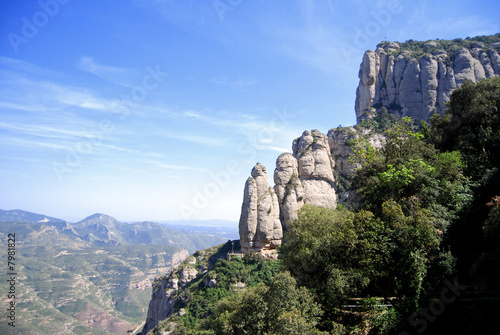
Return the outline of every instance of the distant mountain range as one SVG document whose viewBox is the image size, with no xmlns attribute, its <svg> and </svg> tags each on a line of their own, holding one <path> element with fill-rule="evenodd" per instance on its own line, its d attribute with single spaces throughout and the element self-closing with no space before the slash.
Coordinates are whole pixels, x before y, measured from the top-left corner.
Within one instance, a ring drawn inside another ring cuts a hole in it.
<svg viewBox="0 0 500 335">
<path fill-rule="evenodd" d="M 59 219 L 44 215 L 17 209 L 13 210 L 0 210 L 0 222 L 13 221 L 41 222 L 49 222 L 47 221 L 56 222 L 64 222 L 64 220 Z"/>
<path fill-rule="evenodd" d="M 166 273 L 193 252 L 226 242 L 231 236 L 237 236 L 237 229 L 220 226 L 203 226 L 191 221 L 188 225 L 178 221 L 173 224 L 149 222 L 122 222 L 106 214 L 96 213 L 80 221 L 72 223 L 49 216 L 17 209 L 13 210 L 0 210 L 0 244 L 6 246 L 9 234 L 16 234 L 16 263 L 17 280 L 16 310 L 19 317 L 16 327 L 20 334 L 112 334 L 135 333 L 140 330 L 146 317 L 147 305 L 151 295 L 153 279 Z M 8 333 L 12 330 L 7 325 L 6 312 L 0 315 L 0 334 Z M 0 258 L 6 264 L 6 251 Z"/>
<path fill-rule="evenodd" d="M 0 222 L 23 221 L 27 222 L 40 223 L 57 228 L 59 232 L 81 239 L 94 245 L 139 245 L 137 244 L 176 246 L 184 248 L 191 252 L 225 242 L 229 239 L 238 239 L 238 228 L 236 223 L 220 220 L 194 221 L 164 221 L 160 223 L 147 221 L 141 222 L 121 222 L 109 215 L 98 213 L 91 215 L 80 221 L 73 223 L 69 223 L 64 220 L 44 215 L 17 209 L 15 210 L 0 210 Z"/>
</svg>

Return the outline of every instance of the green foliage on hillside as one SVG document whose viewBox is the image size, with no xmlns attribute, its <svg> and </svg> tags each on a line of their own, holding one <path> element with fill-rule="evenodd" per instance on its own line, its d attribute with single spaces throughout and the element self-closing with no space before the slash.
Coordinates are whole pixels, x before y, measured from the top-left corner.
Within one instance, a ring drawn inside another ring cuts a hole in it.
<svg viewBox="0 0 500 335">
<path fill-rule="evenodd" d="M 371 132 L 382 133 L 392 127 L 398 120 L 397 116 L 388 112 L 387 108 L 378 105 L 374 105 L 372 111 L 366 111 L 365 116 L 358 124 L 354 126 L 357 130 L 370 130 Z M 393 110 L 397 110 L 399 106 L 391 106 L 390 109 Z"/>
<path fill-rule="evenodd" d="M 238 293 L 219 302 L 216 307 L 216 313 L 208 322 L 215 334 L 321 334 L 315 327 L 322 312 L 320 306 L 314 301 L 314 297 L 305 287 L 297 287 L 295 279 L 287 272 L 282 272 L 273 277 L 268 286 L 263 283 L 247 291 Z"/>
<path fill-rule="evenodd" d="M 493 43 L 500 42 L 500 33 L 494 35 L 472 37 L 472 38 L 468 37 L 464 39 L 459 38 L 451 40 L 443 40 L 439 39 L 427 41 L 421 41 L 409 40 L 399 43 L 399 50 L 388 52 L 396 57 L 406 51 L 411 53 L 405 53 L 405 55 L 414 58 L 418 58 L 432 52 L 437 49 L 443 50 L 452 55 L 460 48 L 464 48 L 471 49 L 475 43 L 483 43 L 486 48 Z M 385 43 L 381 43 L 382 48 Z"/>
<path fill-rule="evenodd" d="M 176 298 L 176 309 L 184 308 L 185 315 L 172 317 L 160 325 L 155 331 L 171 327 L 171 322 L 175 323 L 175 329 L 174 334 L 229 334 L 221 329 L 227 328 L 231 322 L 225 319 L 231 314 L 233 318 L 239 318 L 242 312 L 248 320 L 261 317 L 257 315 L 250 315 L 251 300 L 254 296 L 260 296 L 261 301 L 267 285 L 272 285 L 274 276 L 279 274 L 281 270 L 281 260 L 264 259 L 255 254 L 247 254 L 242 258 L 232 255 L 231 260 L 223 259 L 218 259 L 212 269 L 207 272 L 200 272 Z M 212 259 L 228 251 L 227 245 L 213 250 L 209 252 L 203 251 L 203 257 Z M 196 268 L 200 266 L 209 266 L 205 263 L 192 265 Z M 244 308 L 246 311 L 237 311 L 236 308 Z M 209 280 L 213 280 L 214 285 L 208 285 Z M 249 325 L 240 327 L 245 328 L 252 327 Z M 226 310 L 225 314 L 220 312 Z M 250 305 L 245 306 L 244 302 Z"/>
</svg>

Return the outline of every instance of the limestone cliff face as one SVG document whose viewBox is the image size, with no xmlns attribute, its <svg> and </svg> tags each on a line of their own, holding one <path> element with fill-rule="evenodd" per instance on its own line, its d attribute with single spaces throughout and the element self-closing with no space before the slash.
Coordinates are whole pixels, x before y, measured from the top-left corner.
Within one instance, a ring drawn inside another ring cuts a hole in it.
<svg viewBox="0 0 500 335">
<path fill-rule="evenodd" d="M 349 158 L 352 152 L 352 150 L 348 143 L 352 140 L 359 138 L 358 131 L 353 127 L 341 127 L 337 128 L 334 128 L 328 131 L 327 135 L 335 170 L 340 174 L 349 176 L 353 174 L 356 166 L 349 162 Z"/>
<path fill-rule="evenodd" d="M 359 75 L 360 80 L 357 90 L 355 108 L 358 123 L 362 119 L 365 111 L 371 107 L 386 107 L 389 111 L 421 120 L 428 120 L 432 112 L 443 113 L 452 91 L 467 80 L 474 82 L 500 75 L 500 42 L 487 44 L 481 42 L 454 44 L 450 41 L 417 42 L 412 46 L 413 50 L 406 49 L 398 43 L 390 42 L 380 43 L 375 51 L 369 50 L 365 52 L 360 68 Z"/>
</svg>

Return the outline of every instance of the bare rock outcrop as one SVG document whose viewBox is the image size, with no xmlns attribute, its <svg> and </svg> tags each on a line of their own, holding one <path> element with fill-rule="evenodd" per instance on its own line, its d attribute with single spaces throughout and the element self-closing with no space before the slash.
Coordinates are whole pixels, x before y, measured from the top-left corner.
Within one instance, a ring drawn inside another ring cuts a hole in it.
<svg viewBox="0 0 500 335">
<path fill-rule="evenodd" d="M 249 251 L 255 249 L 275 248 L 280 245 L 283 233 L 281 224 L 278 198 L 273 188 L 268 186 L 268 181 L 267 170 L 259 162 L 252 170 L 251 176 L 247 180 L 244 191 L 244 198 L 240 218 L 239 227 L 241 248 L 245 251 Z"/>
<path fill-rule="evenodd" d="M 348 176 L 353 175 L 356 165 L 350 163 L 349 160 L 352 150 L 349 144 L 349 141 L 359 138 L 359 135 L 356 129 L 352 127 L 341 127 L 337 128 L 334 128 L 328 131 L 327 136 L 332 158 L 334 163 L 334 169 L 340 174 Z"/>
<path fill-rule="evenodd" d="M 153 286 L 153 293 L 150 301 L 145 325 L 142 331 L 142 334 L 147 334 L 152 329 L 158 325 L 160 321 L 170 317 L 174 312 L 176 303 L 175 294 L 179 289 L 179 281 L 178 277 L 174 272 L 167 277 L 155 279 Z"/>
<path fill-rule="evenodd" d="M 294 140 L 293 145 L 293 156 L 297 159 L 298 165 L 298 176 L 301 181 L 304 192 L 304 203 L 312 204 L 329 208 L 335 208 L 337 204 L 337 198 L 334 186 L 334 178 L 332 168 L 334 165 L 330 153 L 330 149 L 327 136 L 321 133 L 317 129 L 310 132 L 305 130 L 302 136 Z"/>
<path fill-rule="evenodd" d="M 279 200 L 280 210 L 280 219 L 285 229 L 286 229 L 286 222 L 297 218 L 297 213 L 304 203 L 304 190 L 301 181 L 298 176 L 298 166 L 297 159 L 290 153 L 283 153 L 278 158 L 276 162 L 276 168 L 274 172 L 274 188 Z"/>
<path fill-rule="evenodd" d="M 329 208 L 335 208 L 337 204 L 337 197 L 334 186 L 333 163 L 331 155 L 328 137 L 317 130 L 306 131 L 293 142 L 293 153 L 283 153 L 276 159 L 276 168 L 274 172 L 274 189 L 268 186 L 267 171 L 259 162 L 252 170 L 251 176 L 246 181 L 239 225 L 241 249 L 243 251 L 260 251 L 274 248 L 280 245 L 283 234 L 287 222 L 297 218 L 298 211 L 306 203 Z"/>
<path fill-rule="evenodd" d="M 432 113 L 444 113 L 452 91 L 467 80 L 474 82 L 500 75 L 500 66 L 499 43 L 492 43 L 488 45 L 478 42 L 470 44 L 466 47 L 438 41 L 421 42 L 420 50 L 406 50 L 397 43 L 389 42 L 380 43 L 375 51 L 369 50 L 364 54 L 359 73 L 359 84 L 357 90 L 355 108 L 358 123 L 364 117 L 365 111 L 371 107 L 386 107 L 391 113 L 396 113 L 400 116 L 408 116 L 421 120 L 428 120 Z"/>
</svg>

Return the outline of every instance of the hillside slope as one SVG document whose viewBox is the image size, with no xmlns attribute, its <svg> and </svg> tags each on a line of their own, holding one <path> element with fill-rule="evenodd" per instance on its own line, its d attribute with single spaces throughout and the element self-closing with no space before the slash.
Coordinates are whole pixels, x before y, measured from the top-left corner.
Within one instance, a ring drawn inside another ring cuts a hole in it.
<svg viewBox="0 0 500 335">
<path fill-rule="evenodd" d="M 125 334 L 129 331 L 141 329 L 145 318 L 154 278 L 164 275 L 193 252 L 226 241 L 223 237 L 177 230 L 154 222 L 123 223 L 106 214 L 95 214 L 77 223 L 68 223 L 63 220 L 21 210 L 0 211 L 0 243 L 7 250 L 8 234 L 15 234 L 16 240 L 15 263 L 16 275 L 16 328 L 23 334 Z M 6 312 L 0 316 L 0 333 L 7 333 L 11 330 L 7 323 Z M 7 252 L 1 258 L 7 265 Z"/>
</svg>

